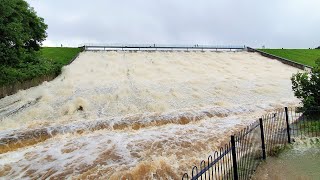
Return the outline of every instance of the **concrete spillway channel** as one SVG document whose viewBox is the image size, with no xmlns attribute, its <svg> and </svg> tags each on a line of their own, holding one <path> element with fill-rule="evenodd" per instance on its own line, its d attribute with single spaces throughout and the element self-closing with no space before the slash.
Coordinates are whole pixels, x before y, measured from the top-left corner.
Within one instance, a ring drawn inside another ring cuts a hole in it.
<svg viewBox="0 0 320 180">
<path fill-rule="evenodd" d="M 121 51 L 90 52 L 82 52 L 77 60 L 63 68 L 61 75 L 54 80 L 4 98 L 0 100 L 0 176 L 8 179 L 31 178 L 61 178 L 65 177 L 84 178 L 94 177 L 117 179 L 124 176 L 138 179 L 145 178 L 180 178 L 183 172 L 189 170 L 190 166 L 197 163 L 228 140 L 230 134 L 255 121 L 259 116 L 276 108 L 286 106 L 294 106 L 299 103 L 291 90 L 290 78 L 298 69 L 260 55 L 243 51 L 237 52 L 179 52 L 175 51 L 167 52 L 158 51 L 150 52 L 139 51 L 135 52 Z"/>
</svg>

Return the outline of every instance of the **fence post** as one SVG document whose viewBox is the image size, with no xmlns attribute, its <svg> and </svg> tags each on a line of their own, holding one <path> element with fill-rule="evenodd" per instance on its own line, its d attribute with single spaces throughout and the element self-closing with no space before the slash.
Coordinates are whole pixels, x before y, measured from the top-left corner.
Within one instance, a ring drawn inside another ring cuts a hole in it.
<svg viewBox="0 0 320 180">
<path fill-rule="evenodd" d="M 232 134 L 231 139 L 232 153 L 233 169 L 234 176 L 234 180 L 238 180 L 238 174 L 236 155 L 236 151 L 235 140 L 235 136 L 233 135 Z"/>
<path fill-rule="evenodd" d="M 288 139 L 288 143 L 291 143 L 290 130 L 289 122 L 288 109 L 289 108 L 285 107 L 285 113 L 286 119 L 287 131 Z"/>
<path fill-rule="evenodd" d="M 263 160 L 267 159 L 266 158 L 265 143 L 264 131 L 263 124 L 263 119 L 261 118 L 259 118 L 260 128 L 261 135 L 262 149 Z"/>
<path fill-rule="evenodd" d="M 288 141 L 289 145 L 291 142 L 290 131 L 289 118 L 288 111 L 288 107 L 285 107 L 284 110 L 286 114 L 286 119 L 287 127 Z"/>
</svg>

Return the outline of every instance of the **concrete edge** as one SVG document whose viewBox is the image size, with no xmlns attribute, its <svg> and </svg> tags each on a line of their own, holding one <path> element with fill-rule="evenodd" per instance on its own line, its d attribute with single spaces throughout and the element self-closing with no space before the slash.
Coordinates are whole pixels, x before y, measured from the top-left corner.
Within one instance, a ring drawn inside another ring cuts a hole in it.
<svg viewBox="0 0 320 180">
<path fill-rule="evenodd" d="M 283 63 L 294 67 L 299 69 L 308 71 L 312 69 L 313 67 L 299 63 L 293 61 L 288 59 L 284 58 L 268 53 L 262 51 L 249 47 L 247 47 L 247 51 L 250 52 L 256 52 L 262 55 L 263 56 L 273 59 L 275 59 Z"/>
</svg>

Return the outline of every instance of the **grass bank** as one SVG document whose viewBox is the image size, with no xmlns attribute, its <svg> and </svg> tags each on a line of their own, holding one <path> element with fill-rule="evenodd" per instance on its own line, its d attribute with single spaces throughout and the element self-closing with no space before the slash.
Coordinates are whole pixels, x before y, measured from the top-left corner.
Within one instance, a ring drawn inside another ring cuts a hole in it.
<svg viewBox="0 0 320 180">
<path fill-rule="evenodd" d="M 16 67 L 0 66 L 0 86 L 4 86 L 13 84 L 18 82 L 22 82 L 46 75 L 59 74 L 63 66 L 68 64 L 81 50 L 80 48 L 71 48 L 49 47 L 45 47 L 40 50 L 40 58 L 38 63 L 21 64 Z"/>
<path fill-rule="evenodd" d="M 297 62 L 302 64 L 307 65 L 314 67 L 315 65 L 315 60 L 318 58 L 320 58 L 320 49 L 259 49 L 259 50 L 284 58 Z"/>
</svg>

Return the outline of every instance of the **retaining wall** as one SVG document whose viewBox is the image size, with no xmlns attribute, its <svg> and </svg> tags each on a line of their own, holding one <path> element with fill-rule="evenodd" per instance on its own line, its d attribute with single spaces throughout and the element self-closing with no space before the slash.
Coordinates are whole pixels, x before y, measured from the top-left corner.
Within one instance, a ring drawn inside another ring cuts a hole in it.
<svg viewBox="0 0 320 180">
<path fill-rule="evenodd" d="M 8 85 L 0 86 L 0 99 L 6 96 L 8 96 L 16 93 L 20 90 L 23 90 L 31 88 L 39 85 L 45 81 L 50 81 L 56 78 L 59 74 L 60 73 L 52 73 L 52 74 L 40 76 L 33 79 L 22 82 L 18 82 Z M 68 64 L 68 65 L 72 63 L 75 59 L 77 59 L 79 55 L 84 49 L 82 48 L 81 52 L 78 53 Z"/>
<path fill-rule="evenodd" d="M 295 62 L 288 59 L 284 58 L 271 54 L 258 50 L 253 48 L 247 47 L 247 51 L 250 52 L 256 52 L 262 55 L 263 56 L 273 59 L 275 59 L 283 63 L 300 69 L 305 70 L 310 70 L 313 68 L 310 66 L 306 65 Z"/>
</svg>

